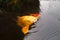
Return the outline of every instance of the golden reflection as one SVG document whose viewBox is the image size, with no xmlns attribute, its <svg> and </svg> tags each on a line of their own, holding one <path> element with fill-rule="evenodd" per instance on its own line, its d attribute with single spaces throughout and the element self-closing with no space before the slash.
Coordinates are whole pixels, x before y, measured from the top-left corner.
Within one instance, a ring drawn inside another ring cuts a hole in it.
<svg viewBox="0 0 60 40">
<path fill-rule="evenodd" d="M 36 22 L 39 16 L 37 15 L 36 17 L 35 13 L 33 16 L 32 14 L 28 16 L 21 16 L 23 17 L 17 16 L 17 23 L 21 28 L 22 26 L 22 31 L 24 34 L 28 33 L 29 27 L 32 23 Z M 35 15 L 35 16 L 34 17 L 34 15 Z"/>
</svg>

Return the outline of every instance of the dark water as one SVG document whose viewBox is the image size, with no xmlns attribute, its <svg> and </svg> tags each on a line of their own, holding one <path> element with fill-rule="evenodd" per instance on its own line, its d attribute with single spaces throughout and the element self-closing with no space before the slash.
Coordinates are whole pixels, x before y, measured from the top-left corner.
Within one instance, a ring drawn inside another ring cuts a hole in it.
<svg viewBox="0 0 60 40">
<path fill-rule="evenodd" d="M 36 25 L 37 27 L 34 29 L 30 30 L 30 32 L 37 30 L 39 31 L 35 33 L 32 33 L 24 39 L 27 40 L 60 40 L 60 2 L 58 1 L 46 1 L 48 2 L 44 1 L 46 2 L 42 2 L 41 9 L 42 10 L 40 19 L 39 20 Z"/>
</svg>

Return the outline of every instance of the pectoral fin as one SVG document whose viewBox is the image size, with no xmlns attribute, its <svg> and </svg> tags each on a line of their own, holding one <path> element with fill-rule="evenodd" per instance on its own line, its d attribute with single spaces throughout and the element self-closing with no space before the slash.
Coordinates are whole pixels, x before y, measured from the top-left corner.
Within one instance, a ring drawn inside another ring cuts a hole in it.
<svg viewBox="0 0 60 40">
<path fill-rule="evenodd" d="M 27 34 L 29 29 L 29 26 L 26 26 L 22 28 L 22 32 L 25 34 Z"/>
</svg>

